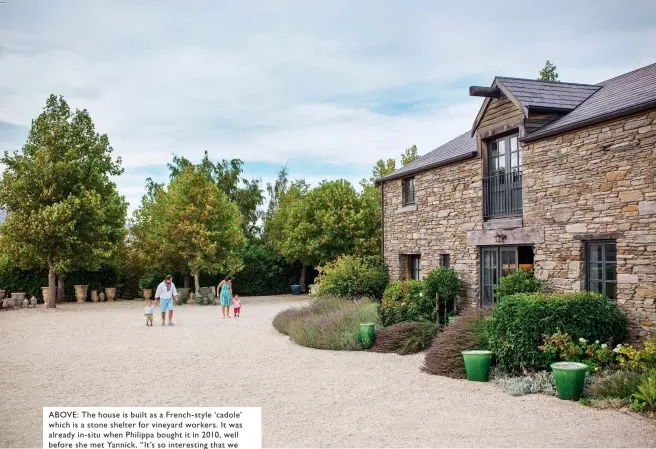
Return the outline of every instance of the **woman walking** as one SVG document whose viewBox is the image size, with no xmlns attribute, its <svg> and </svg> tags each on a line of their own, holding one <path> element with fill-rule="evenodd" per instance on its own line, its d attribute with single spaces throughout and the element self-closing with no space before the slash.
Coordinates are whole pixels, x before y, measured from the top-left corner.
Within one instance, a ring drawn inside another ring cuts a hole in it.
<svg viewBox="0 0 656 449">
<path fill-rule="evenodd" d="M 232 287 L 231 283 L 234 278 L 228 274 L 223 281 L 221 281 L 217 287 L 217 295 L 220 299 L 221 306 L 222 310 L 222 318 L 225 319 L 226 317 L 230 318 L 230 306 L 232 302 Z"/>
</svg>

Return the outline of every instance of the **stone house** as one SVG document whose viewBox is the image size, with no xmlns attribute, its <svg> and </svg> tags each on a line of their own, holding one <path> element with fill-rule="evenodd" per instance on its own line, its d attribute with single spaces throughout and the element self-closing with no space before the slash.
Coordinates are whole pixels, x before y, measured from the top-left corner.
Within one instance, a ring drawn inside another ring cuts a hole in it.
<svg viewBox="0 0 656 449">
<path fill-rule="evenodd" d="M 501 277 L 522 267 L 534 269 L 536 277 L 547 282 L 548 289 L 560 291 L 590 290 L 603 293 L 617 301 L 630 317 L 632 335 L 641 337 L 656 331 L 656 63 L 595 85 L 496 77 L 490 87 L 470 87 L 470 94 L 485 98 L 470 130 L 380 180 L 383 209 L 383 252 L 392 280 L 421 277 L 429 271 L 444 265 L 457 269 L 466 287 L 465 305 L 486 306 L 494 304 L 493 287 Z"/>
</svg>

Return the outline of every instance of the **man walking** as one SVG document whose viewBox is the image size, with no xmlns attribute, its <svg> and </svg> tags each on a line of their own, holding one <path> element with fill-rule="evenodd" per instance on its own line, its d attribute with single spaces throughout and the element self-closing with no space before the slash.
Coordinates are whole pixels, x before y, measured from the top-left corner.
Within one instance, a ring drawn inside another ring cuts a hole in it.
<svg viewBox="0 0 656 449">
<path fill-rule="evenodd" d="M 167 275 L 164 281 L 158 285 L 155 295 L 155 301 L 160 304 L 160 309 L 162 321 L 162 326 L 165 326 L 166 311 L 168 310 L 169 314 L 169 326 L 173 325 L 172 321 L 173 311 L 173 303 L 174 299 L 177 300 L 177 292 L 175 286 L 172 282 L 172 275 Z"/>
</svg>

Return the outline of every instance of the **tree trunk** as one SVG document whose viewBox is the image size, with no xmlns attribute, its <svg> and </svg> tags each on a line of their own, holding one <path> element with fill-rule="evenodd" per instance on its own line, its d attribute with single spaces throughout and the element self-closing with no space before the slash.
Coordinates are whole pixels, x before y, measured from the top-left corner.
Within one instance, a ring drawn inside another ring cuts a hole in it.
<svg viewBox="0 0 656 449">
<path fill-rule="evenodd" d="M 183 280 L 184 284 L 183 285 L 184 288 L 189 288 L 190 286 L 190 276 L 186 274 L 185 273 Z"/>
<path fill-rule="evenodd" d="M 54 269 L 54 265 L 53 261 L 49 260 L 48 263 L 48 284 L 49 290 L 47 304 L 47 308 L 56 308 L 56 275 Z"/>
<path fill-rule="evenodd" d="M 65 279 L 65 275 L 57 275 L 57 294 L 56 301 L 61 302 L 65 301 L 65 284 L 64 286 Z"/>
<path fill-rule="evenodd" d="M 302 293 L 306 293 L 307 291 L 306 281 L 307 267 L 305 264 L 303 264 L 299 281 Z"/>
<path fill-rule="evenodd" d="M 199 274 L 198 269 L 194 269 L 193 278 L 194 276 L 194 281 L 195 293 L 198 294 L 200 288 L 199 281 Z"/>
</svg>

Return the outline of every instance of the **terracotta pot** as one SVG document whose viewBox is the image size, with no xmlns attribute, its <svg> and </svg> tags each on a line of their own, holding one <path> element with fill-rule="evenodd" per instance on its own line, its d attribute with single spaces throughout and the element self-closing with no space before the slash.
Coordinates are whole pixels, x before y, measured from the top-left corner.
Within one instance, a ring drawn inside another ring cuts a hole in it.
<svg viewBox="0 0 656 449">
<path fill-rule="evenodd" d="M 6 296 L 6 290 L 0 290 L 0 301 L 4 300 Z"/>
<path fill-rule="evenodd" d="M 153 290 L 151 289 L 144 289 L 143 291 L 143 295 L 145 300 L 149 300 L 152 299 L 153 294 Z"/>
<path fill-rule="evenodd" d="M 26 296 L 26 293 L 22 292 L 17 292 L 19 293 L 13 293 L 11 294 L 10 303 L 10 308 L 19 307 L 21 307 L 21 305 Z"/>
<path fill-rule="evenodd" d="M 98 291 L 96 290 L 92 290 L 91 295 L 91 301 L 94 302 L 98 302 L 99 300 L 98 295 Z"/>
<path fill-rule="evenodd" d="M 116 290 L 116 288 L 105 288 L 105 294 L 108 302 L 113 302 L 115 298 Z"/>
<path fill-rule="evenodd" d="M 98 298 L 99 302 L 104 302 L 105 300 L 105 293 L 102 292 L 102 291 L 98 294 Z"/>
<path fill-rule="evenodd" d="M 49 291 L 49 287 L 42 287 L 42 297 L 44 304 L 47 304 L 48 302 Z"/>
<path fill-rule="evenodd" d="M 88 285 L 75 285 L 74 287 L 76 296 L 76 300 L 78 303 L 82 303 L 86 302 L 88 291 Z"/>
</svg>

